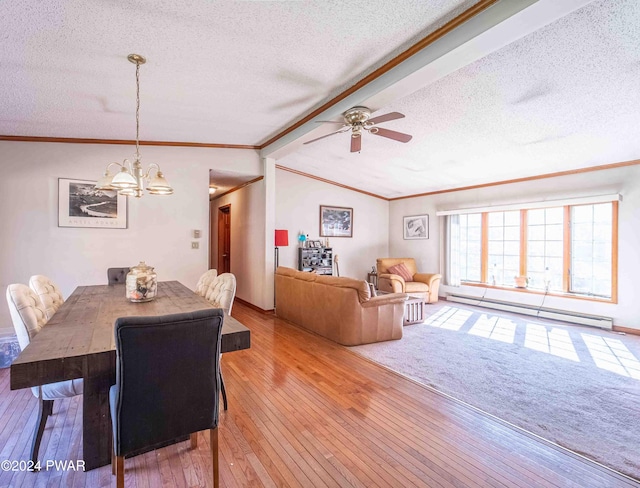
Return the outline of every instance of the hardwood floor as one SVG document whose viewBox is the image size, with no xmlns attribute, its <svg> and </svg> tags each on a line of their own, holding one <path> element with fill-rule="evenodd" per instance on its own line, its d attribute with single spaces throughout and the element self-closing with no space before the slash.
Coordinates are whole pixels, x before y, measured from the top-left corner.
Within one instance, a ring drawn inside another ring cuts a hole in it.
<svg viewBox="0 0 640 488">
<path fill-rule="evenodd" d="M 222 412 L 219 431 L 221 486 L 378 487 L 544 486 L 561 487 L 587 487 L 640 486 L 631 480 L 510 427 L 486 415 L 417 384 L 360 357 L 338 345 L 270 316 L 265 316 L 241 304 L 236 304 L 233 315 L 252 330 L 252 349 L 224 354 L 223 363 L 230 410 Z M 189 441 L 125 460 L 125 486 L 138 488 L 212 486 L 208 433 L 202 432 L 196 450 L 189 450 Z M 27 460 L 38 404 L 29 390 L 9 391 L 9 369 L 0 370 L 0 460 Z M 56 402 L 41 445 L 40 462 L 82 459 L 81 397 Z M 109 466 L 88 472 L 49 469 L 36 473 L 0 471 L 0 486 L 47 486 L 83 487 L 116 486 Z"/>
</svg>

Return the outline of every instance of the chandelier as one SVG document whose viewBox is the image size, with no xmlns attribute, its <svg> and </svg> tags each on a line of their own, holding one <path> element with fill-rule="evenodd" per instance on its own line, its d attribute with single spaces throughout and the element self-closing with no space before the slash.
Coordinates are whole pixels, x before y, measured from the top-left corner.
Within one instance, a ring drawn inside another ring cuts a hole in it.
<svg viewBox="0 0 640 488">
<path fill-rule="evenodd" d="M 127 59 L 136 65 L 136 148 L 133 164 L 126 158 L 123 163 L 113 162 L 108 164 L 103 177 L 96 183 L 95 190 L 116 191 L 121 195 L 134 196 L 139 199 L 143 194 L 145 180 L 148 183 L 146 189 L 149 194 L 160 195 L 173 195 L 173 189 L 168 183 L 157 164 L 151 163 L 147 171 L 143 172 L 139 151 L 139 120 L 140 98 L 140 86 L 139 75 L 140 65 L 145 63 L 146 59 L 142 56 L 137 54 L 130 54 Z M 113 176 L 109 170 L 114 165 L 120 167 L 119 171 Z"/>
</svg>

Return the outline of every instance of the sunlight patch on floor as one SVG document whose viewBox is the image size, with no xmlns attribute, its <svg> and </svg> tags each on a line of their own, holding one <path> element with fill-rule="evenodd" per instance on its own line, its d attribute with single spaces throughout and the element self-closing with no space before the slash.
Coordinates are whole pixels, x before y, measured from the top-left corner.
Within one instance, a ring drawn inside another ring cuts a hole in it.
<svg viewBox="0 0 640 488">
<path fill-rule="evenodd" d="M 425 324 L 444 329 L 458 331 L 473 313 L 470 311 L 445 306 L 439 311 L 428 317 L 424 322 Z"/>
<path fill-rule="evenodd" d="M 597 336 L 583 333 L 581 335 L 595 363 L 599 368 L 625 376 L 640 380 L 640 362 L 627 348 L 619 339 Z"/>
<path fill-rule="evenodd" d="M 577 362 L 581 362 L 579 358 L 569 334 L 567 330 L 555 328 L 548 330 L 546 326 L 538 324 L 526 323 L 525 341 L 524 346 L 530 349 L 550 354 Z"/>
<path fill-rule="evenodd" d="M 517 324 L 511 320 L 505 318 L 494 316 L 490 318 L 487 315 L 483 314 L 478 319 L 468 333 L 474 335 L 501 341 L 507 343 L 513 343 Z"/>
</svg>

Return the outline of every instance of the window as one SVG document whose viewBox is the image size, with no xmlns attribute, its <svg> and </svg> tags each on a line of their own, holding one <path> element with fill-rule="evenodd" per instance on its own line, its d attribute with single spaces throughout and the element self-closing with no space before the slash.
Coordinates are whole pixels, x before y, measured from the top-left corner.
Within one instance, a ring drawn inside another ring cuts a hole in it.
<svg viewBox="0 0 640 488">
<path fill-rule="evenodd" d="M 460 281 L 515 288 L 515 277 L 526 276 L 528 290 L 573 296 L 584 296 L 616 301 L 616 280 L 614 273 L 617 268 L 615 245 L 617 241 L 617 217 L 618 201 L 603 203 L 555 206 L 556 207 L 483 212 L 455 215 L 459 226 L 450 250 L 458 263 Z"/>
<path fill-rule="evenodd" d="M 511 286 L 514 282 L 514 278 L 520 275 L 520 211 L 509 211 L 507 212 L 494 212 L 488 213 L 488 254 L 490 279 L 490 283 L 496 285 L 504 285 Z"/>
<path fill-rule="evenodd" d="M 463 281 L 481 282 L 481 270 L 482 216 L 479 212 L 478 214 L 467 214 L 459 216 L 459 264 L 460 268 L 459 277 Z"/>
<path fill-rule="evenodd" d="M 528 287 L 534 289 L 547 290 L 547 282 L 549 291 L 563 291 L 563 259 L 564 247 L 563 243 L 564 233 L 564 207 L 559 207 L 543 209 L 533 209 L 527 211 L 527 260 L 526 275 L 529 280 Z"/>
<path fill-rule="evenodd" d="M 612 242 L 611 238 L 613 222 L 611 204 L 599 204 L 575 206 L 571 208 L 571 218 L 572 222 L 571 239 L 570 292 L 606 297 L 611 297 L 612 279 Z"/>
</svg>

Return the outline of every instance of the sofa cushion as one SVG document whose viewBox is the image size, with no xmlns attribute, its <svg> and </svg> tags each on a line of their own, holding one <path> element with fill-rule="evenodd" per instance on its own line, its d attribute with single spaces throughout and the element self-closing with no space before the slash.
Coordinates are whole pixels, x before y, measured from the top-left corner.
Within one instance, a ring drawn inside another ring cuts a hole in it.
<svg viewBox="0 0 640 488">
<path fill-rule="evenodd" d="M 403 262 L 394 266 L 389 267 L 388 270 L 390 273 L 398 275 L 403 278 L 405 282 L 409 282 L 413 281 L 413 275 L 409 270 Z"/>
<path fill-rule="evenodd" d="M 342 288 L 352 288 L 356 290 L 358 294 L 359 303 L 367 302 L 371 296 L 367 281 L 344 277 L 338 277 L 323 275 L 316 275 L 316 283 L 319 283 Z M 302 273 L 305 274 L 314 274 L 312 273 Z"/>
</svg>

